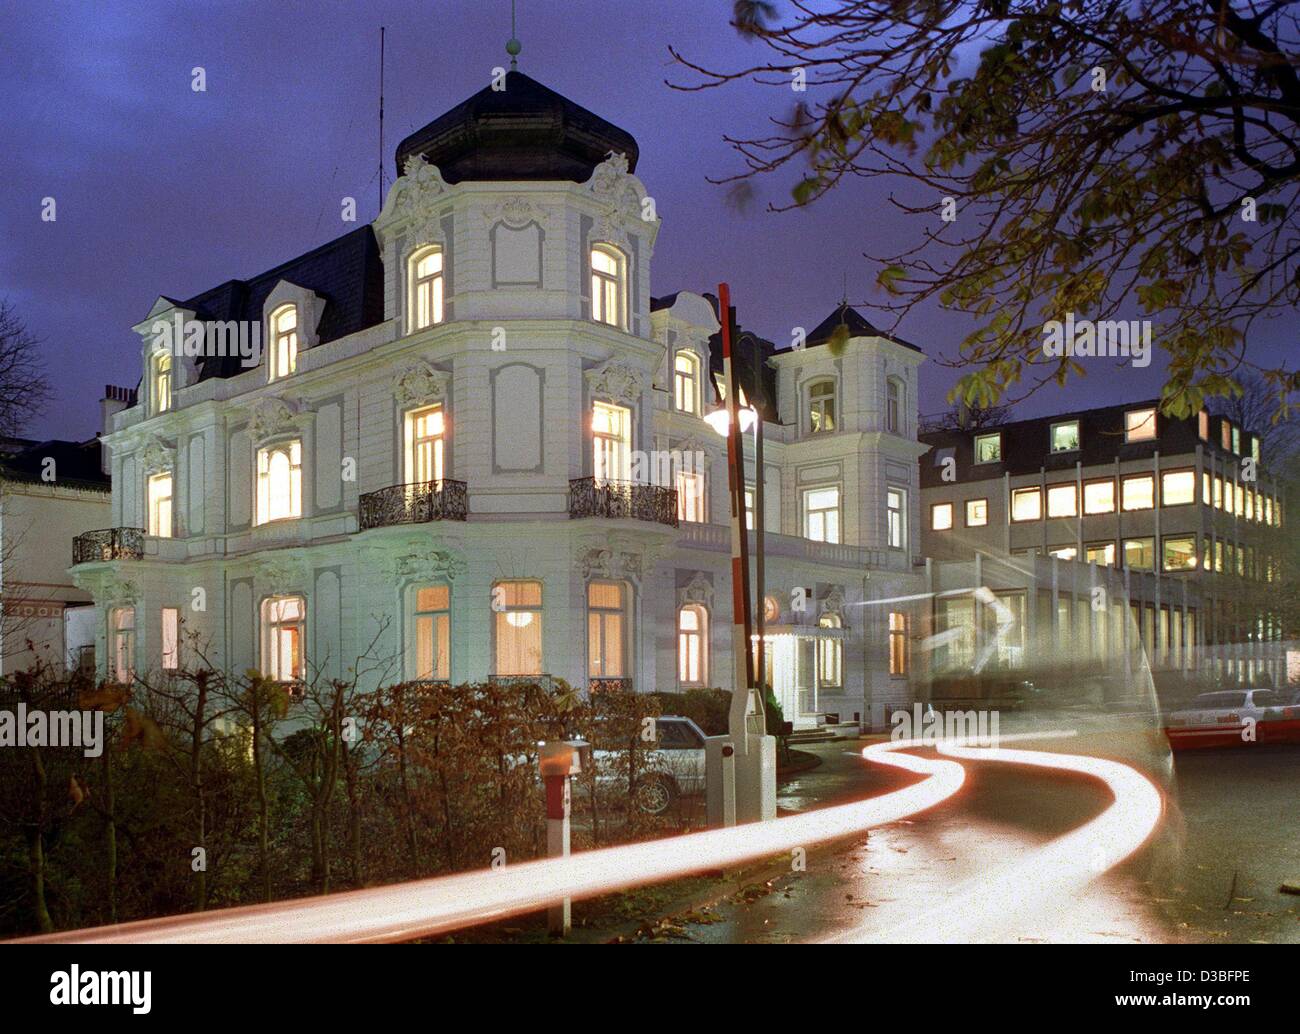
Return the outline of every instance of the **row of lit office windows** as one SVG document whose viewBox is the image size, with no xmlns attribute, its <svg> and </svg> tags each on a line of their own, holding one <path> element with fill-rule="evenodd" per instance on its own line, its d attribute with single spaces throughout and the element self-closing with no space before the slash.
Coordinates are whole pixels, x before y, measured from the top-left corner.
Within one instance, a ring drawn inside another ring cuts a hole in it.
<svg viewBox="0 0 1300 1034">
<path fill-rule="evenodd" d="M 1231 574 L 1260 581 L 1272 582 L 1280 579 L 1280 562 L 1275 556 L 1251 546 L 1206 536 L 1198 557 L 1195 535 L 1180 534 L 1161 537 L 1160 570 L 1167 572 L 1193 571 L 1199 566 L 1206 571 Z M 1075 546 L 1048 547 L 1045 551 L 1035 546 L 1011 550 L 1013 556 L 1047 555 L 1070 561 L 1081 559 L 1088 563 L 1111 567 L 1116 566 L 1117 544 L 1114 540 L 1084 543 L 1082 552 Z M 1156 571 L 1156 540 L 1152 535 L 1122 539 L 1123 566 L 1133 570 Z"/>
<path fill-rule="evenodd" d="M 1273 526 L 1281 526 L 1281 506 L 1279 501 L 1255 488 L 1232 482 L 1205 472 L 1203 476 L 1203 503 L 1245 519 Z M 1068 518 L 1078 516 L 1080 511 L 1080 485 L 1070 482 L 1045 487 L 1033 486 L 1011 489 L 1011 519 L 1014 524 L 1044 519 L 1044 497 L 1046 497 L 1046 518 Z M 1118 501 L 1121 511 L 1130 512 L 1154 509 L 1156 504 L 1156 476 L 1152 474 L 1131 474 L 1119 478 Z M 1196 503 L 1195 470 L 1185 469 L 1165 472 L 1160 475 L 1160 505 L 1166 508 Z M 1085 516 L 1115 513 L 1117 499 L 1116 480 L 1110 477 L 1085 480 L 1082 485 L 1082 512 Z M 949 501 L 931 504 L 931 530 L 944 531 L 954 528 L 956 504 Z M 989 519 L 988 498 L 965 500 L 965 527 L 987 526 Z"/>
</svg>

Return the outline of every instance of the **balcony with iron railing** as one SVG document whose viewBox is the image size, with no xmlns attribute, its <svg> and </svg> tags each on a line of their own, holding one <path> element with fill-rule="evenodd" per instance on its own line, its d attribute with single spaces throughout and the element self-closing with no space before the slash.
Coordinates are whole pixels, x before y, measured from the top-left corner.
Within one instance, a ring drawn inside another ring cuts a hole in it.
<svg viewBox="0 0 1300 1034">
<path fill-rule="evenodd" d="M 677 491 L 673 488 L 649 484 L 586 477 L 569 480 L 569 515 L 571 519 L 594 517 L 621 519 L 627 518 L 653 522 L 673 527 L 678 527 Z"/>
<path fill-rule="evenodd" d="M 465 482 L 448 479 L 436 481 L 395 485 L 362 495 L 359 500 L 359 526 L 362 531 L 374 528 L 396 525 L 424 523 L 437 520 L 466 521 L 468 511 L 467 487 Z"/>
<path fill-rule="evenodd" d="M 75 537 L 73 543 L 73 564 L 111 561 L 125 559 L 141 559 L 144 554 L 145 528 L 119 527 L 92 531 Z"/>
</svg>

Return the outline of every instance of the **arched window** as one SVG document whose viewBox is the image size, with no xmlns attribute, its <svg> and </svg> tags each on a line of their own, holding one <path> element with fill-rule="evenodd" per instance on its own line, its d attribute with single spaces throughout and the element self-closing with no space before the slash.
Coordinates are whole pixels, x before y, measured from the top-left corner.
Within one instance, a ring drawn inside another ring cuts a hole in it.
<svg viewBox="0 0 1300 1034">
<path fill-rule="evenodd" d="M 674 396 L 675 406 L 678 411 L 691 414 L 699 414 L 699 361 L 694 352 L 683 350 L 676 353 L 674 361 Z"/>
<path fill-rule="evenodd" d="M 678 621 L 678 641 L 679 683 L 685 686 L 703 686 L 708 678 L 708 611 L 697 603 L 680 607 Z"/>
<path fill-rule="evenodd" d="M 271 336 L 271 346 L 268 367 L 268 380 L 274 381 L 292 374 L 296 369 L 296 359 L 298 348 L 298 315 L 296 305 L 286 305 L 274 311 L 270 316 Z"/>
<path fill-rule="evenodd" d="M 834 431 L 836 426 L 836 392 L 834 379 L 826 379 L 813 382 L 808 389 L 809 432 L 818 433 Z"/>
<path fill-rule="evenodd" d="M 301 441 L 293 440 L 260 449 L 257 456 L 257 525 L 301 516 Z"/>
<path fill-rule="evenodd" d="M 904 393 L 904 387 L 897 378 L 890 377 L 887 382 L 886 429 L 889 433 L 901 434 Z"/>
<path fill-rule="evenodd" d="M 169 410 L 172 405 L 172 354 L 168 351 L 162 350 L 155 353 L 152 358 L 152 391 L 153 413 L 158 414 Z"/>
<path fill-rule="evenodd" d="M 427 247 L 412 255 L 409 265 L 409 276 L 411 303 L 410 324 L 412 330 L 419 330 L 444 321 L 444 259 L 442 249 L 437 247 Z"/>
<path fill-rule="evenodd" d="M 618 249 L 602 244 L 593 247 L 590 252 L 592 301 L 592 318 L 597 321 L 621 328 L 625 327 L 626 259 Z"/>
</svg>

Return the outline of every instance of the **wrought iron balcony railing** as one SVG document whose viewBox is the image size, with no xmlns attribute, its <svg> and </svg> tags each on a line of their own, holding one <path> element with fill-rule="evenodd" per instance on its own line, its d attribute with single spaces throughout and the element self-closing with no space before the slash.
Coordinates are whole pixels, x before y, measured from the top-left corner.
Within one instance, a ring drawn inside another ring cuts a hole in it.
<svg viewBox="0 0 1300 1034">
<path fill-rule="evenodd" d="M 73 564 L 107 561 L 122 559 L 142 559 L 144 552 L 144 542 L 145 530 L 141 528 L 119 527 L 88 532 L 73 538 Z"/>
<path fill-rule="evenodd" d="M 392 525 L 422 523 L 437 520 L 466 520 L 468 509 L 466 482 L 444 479 L 439 481 L 394 485 L 361 496 L 359 500 L 359 524 L 361 530 Z"/>
<path fill-rule="evenodd" d="M 654 522 L 674 527 L 678 527 L 677 493 L 674 488 L 654 485 L 587 477 L 570 480 L 569 497 L 569 518 L 599 517 L 616 518 L 630 518 Z"/>
</svg>

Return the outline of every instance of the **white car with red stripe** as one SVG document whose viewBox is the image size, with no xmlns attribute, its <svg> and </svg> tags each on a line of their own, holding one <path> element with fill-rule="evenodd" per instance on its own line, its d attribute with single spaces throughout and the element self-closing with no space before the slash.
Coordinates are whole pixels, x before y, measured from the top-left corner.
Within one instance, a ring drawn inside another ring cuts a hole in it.
<svg viewBox="0 0 1300 1034">
<path fill-rule="evenodd" d="M 1300 704 L 1293 703 L 1291 697 L 1271 688 L 1249 688 L 1217 691 L 1198 695 L 1187 708 L 1169 713 L 1165 729 L 1171 745 L 1176 749 L 1204 746 L 1225 746 L 1256 743 L 1300 742 Z"/>
</svg>

